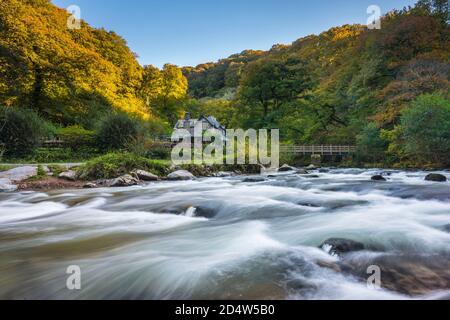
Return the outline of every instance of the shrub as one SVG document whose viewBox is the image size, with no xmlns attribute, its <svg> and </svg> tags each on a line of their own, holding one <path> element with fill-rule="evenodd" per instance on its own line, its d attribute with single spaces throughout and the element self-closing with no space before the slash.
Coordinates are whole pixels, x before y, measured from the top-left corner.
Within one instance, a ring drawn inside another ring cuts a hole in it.
<svg viewBox="0 0 450 320">
<path fill-rule="evenodd" d="M 76 151 L 86 147 L 90 147 L 93 145 L 94 137 L 94 132 L 85 129 L 79 126 L 70 126 L 68 127 L 59 129 L 57 133 L 58 137 L 63 141 L 65 146 L 71 149 Z"/>
<path fill-rule="evenodd" d="M 32 154 L 39 145 L 41 139 L 45 134 L 45 122 L 34 112 L 30 110 L 22 109 L 0 107 L 0 145 L 2 145 L 3 151 L 5 156 L 10 158 L 15 157 L 21 158 L 27 155 Z"/>
<path fill-rule="evenodd" d="M 428 94 L 420 96 L 412 103 L 411 107 L 404 111 L 401 118 L 401 123 L 405 145 L 405 149 L 408 154 L 425 162 L 432 162 L 443 164 L 450 164 L 450 99 L 442 94 L 438 93 Z"/>
<path fill-rule="evenodd" d="M 35 152 L 32 157 L 27 157 L 26 162 L 48 163 L 71 162 L 82 162 L 93 158 L 94 157 L 99 155 L 97 151 L 91 148 L 81 148 L 75 151 L 69 148 L 38 148 Z"/>
<path fill-rule="evenodd" d="M 153 159 L 168 160 L 171 158 L 171 149 L 166 147 L 161 147 L 153 147 L 147 152 L 146 156 Z"/>
<path fill-rule="evenodd" d="M 140 123 L 137 119 L 131 118 L 127 115 L 123 113 L 115 113 L 109 115 L 102 119 L 98 127 L 97 133 L 95 138 L 98 148 L 104 151 L 124 150 L 129 144 L 138 139 L 140 131 Z"/>
<path fill-rule="evenodd" d="M 146 170 L 158 175 L 165 175 L 169 169 L 169 163 L 162 161 L 152 160 L 129 153 L 110 153 L 94 159 L 88 162 L 83 166 L 78 169 L 79 176 L 84 179 L 108 179 L 115 178 L 128 173 L 135 169 Z"/>
</svg>

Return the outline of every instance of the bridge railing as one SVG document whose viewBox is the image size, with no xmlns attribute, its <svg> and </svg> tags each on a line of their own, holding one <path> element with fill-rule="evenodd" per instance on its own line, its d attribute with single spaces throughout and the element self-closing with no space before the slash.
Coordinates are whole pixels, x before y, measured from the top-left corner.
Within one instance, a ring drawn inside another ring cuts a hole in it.
<svg viewBox="0 0 450 320">
<path fill-rule="evenodd" d="M 319 145 L 315 146 L 307 145 L 280 145 L 280 153 L 305 154 L 310 154 L 333 155 L 348 154 L 356 152 L 356 146 L 332 145 Z"/>
</svg>

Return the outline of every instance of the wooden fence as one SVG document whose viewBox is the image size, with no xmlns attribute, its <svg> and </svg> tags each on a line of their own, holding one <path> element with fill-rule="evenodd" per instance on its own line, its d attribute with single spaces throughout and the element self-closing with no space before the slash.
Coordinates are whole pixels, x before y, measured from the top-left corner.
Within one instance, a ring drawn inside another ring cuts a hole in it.
<svg viewBox="0 0 450 320">
<path fill-rule="evenodd" d="M 313 154 L 326 155 L 341 155 L 355 153 L 357 147 L 353 146 L 333 145 L 322 145 L 318 146 L 302 145 L 284 145 L 280 146 L 280 153 L 298 154 L 308 155 L 310 154 L 315 155 Z"/>
</svg>

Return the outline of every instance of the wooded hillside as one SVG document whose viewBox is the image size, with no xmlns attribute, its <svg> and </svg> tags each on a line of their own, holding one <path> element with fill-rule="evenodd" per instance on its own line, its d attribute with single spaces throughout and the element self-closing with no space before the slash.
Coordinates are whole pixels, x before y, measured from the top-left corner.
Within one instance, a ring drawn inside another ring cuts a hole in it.
<svg viewBox="0 0 450 320">
<path fill-rule="evenodd" d="M 243 128 L 279 128 L 283 142 L 297 144 L 358 144 L 362 161 L 374 162 L 431 161 L 443 163 L 450 159 L 449 113 L 450 61 L 449 0 L 420 0 L 414 7 L 391 12 L 382 18 L 380 30 L 370 30 L 360 25 L 346 25 L 300 39 L 289 45 L 276 45 L 268 52 L 248 50 L 217 62 L 182 68 L 168 64 L 161 70 L 152 66 L 141 66 L 123 38 L 111 31 L 92 28 L 83 21 L 80 29 L 67 28 L 68 13 L 45 0 L 3 0 L 0 4 L 0 107 L 4 110 L 30 110 L 42 119 L 62 128 L 76 125 L 82 130 L 99 130 L 97 123 L 113 111 L 122 111 L 129 117 L 153 123 L 151 135 L 167 134 L 184 112 L 189 110 L 195 117 L 201 114 L 214 115 L 224 126 Z M 0 144 L 11 143 L 3 134 Z"/>
</svg>

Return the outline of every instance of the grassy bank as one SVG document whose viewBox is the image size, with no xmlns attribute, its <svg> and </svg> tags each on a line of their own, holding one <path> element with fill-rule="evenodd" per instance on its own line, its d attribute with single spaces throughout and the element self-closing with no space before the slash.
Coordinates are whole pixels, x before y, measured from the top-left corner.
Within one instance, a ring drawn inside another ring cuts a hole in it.
<svg viewBox="0 0 450 320">
<path fill-rule="evenodd" d="M 260 167 L 257 165 L 213 165 L 209 166 L 203 165 L 189 165 L 173 166 L 171 160 L 158 160 L 150 159 L 131 153 L 110 153 L 91 160 L 77 169 L 78 176 L 83 180 L 112 179 L 128 173 L 134 170 L 145 170 L 161 177 L 165 177 L 172 172 L 179 169 L 186 170 L 199 177 L 205 177 L 221 171 L 228 171 L 239 172 L 245 174 L 255 174 L 260 172 Z"/>
</svg>

